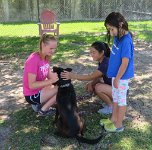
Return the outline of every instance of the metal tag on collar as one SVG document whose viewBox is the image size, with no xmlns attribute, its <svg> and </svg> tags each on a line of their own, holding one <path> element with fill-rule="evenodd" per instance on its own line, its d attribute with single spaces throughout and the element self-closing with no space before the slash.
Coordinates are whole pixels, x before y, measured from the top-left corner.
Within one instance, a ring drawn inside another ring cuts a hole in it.
<svg viewBox="0 0 152 150">
<path fill-rule="evenodd" d="M 70 85 L 70 83 L 65 84 L 60 86 L 62 88 L 71 86 Z"/>
</svg>

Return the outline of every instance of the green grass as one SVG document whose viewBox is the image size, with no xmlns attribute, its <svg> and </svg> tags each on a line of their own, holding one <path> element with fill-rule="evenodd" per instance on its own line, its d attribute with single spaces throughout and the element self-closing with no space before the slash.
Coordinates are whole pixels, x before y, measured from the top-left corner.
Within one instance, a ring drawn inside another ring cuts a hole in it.
<svg viewBox="0 0 152 150">
<path fill-rule="evenodd" d="M 8 140 L 9 144 L 4 148 L 7 149 L 11 144 L 11 149 L 24 150 L 30 149 L 31 150 L 38 150 L 42 148 L 43 147 L 47 147 L 50 149 L 56 150 L 60 150 L 64 148 L 67 149 L 71 145 L 75 145 L 75 150 L 82 150 L 85 148 L 84 147 L 91 150 L 95 148 L 95 146 L 82 144 L 80 146 L 78 143 L 75 139 L 68 139 L 60 137 L 55 134 L 56 133 L 56 129 L 54 126 L 53 122 L 54 118 L 52 117 L 37 117 L 35 113 L 30 109 L 32 108 L 28 108 L 17 111 L 10 115 L 10 120 L 7 121 L 0 124 L 0 128 L 2 126 L 12 126 L 11 129 L 11 133 Z M 142 127 L 138 125 L 132 127 L 133 124 L 129 123 L 126 123 L 126 130 L 122 133 L 109 133 L 104 139 L 100 141 L 98 145 L 102 149 L 107 149 L 111 147 L 113 150 L 117 149 L 118 150 L 151 150 L 152 146 L 152 128 L 150 124 L 146 124 Z M 86 129 L 84 136 L 90 138 L 94 138 L 98 136 L 102 130 L 100 126 L 99 125 L 99 121 L 101 117 L 99 114 L 95 113 L 91 114 L 89 113 L 84 117 L 87 128 Z M 86 104 L 90 106 L 81 106 L 82 108 L 87 109 L 91 109 L 91 105 L 93 104 Z"/>
<path fill-rule="evenodd" d="M 22 37 L 29 36 L 38 36 L 38 25 L 35 23 L 24 23 L 26 24 L 18 23 L 9 23 L 7 24 L 0 24 L 0 35 L 3 36 L 13 36 L 11 37 L 18 36 L 16 37 L 20 36 Z M 72 22 L 68 23 L 61 23 L 60 26 L 60 33 L 61 35 L 70 34 L 76 34 L 82 32 L 92 33 L 97 32 L 103 32 L 101 31 L 106 29 L 105 28 L 103 25 L 103 22 Z"/>
<path fill-rule="evenodd" d="M 101 23 L 99 23 L 99 26 L 97 22 L 93 23 L 85 23 L 87 28 L 84 27 L 83 23 L 71 23 L 73 24 L 67 23 L 63 23 L 60 30 L 64 33 L 62 34 L 61 32 L 61 36 L 59 39 L 58 47 L 56 55 L 54 59 L 54 60 L 63 61 L 68 57 L 78 57 L 84 49 L 92 43 L 97 40 L 104 40 L 104 36 L 98 36 L 94 35 L 94 33 L 98 33 L 97 26 L 98 25 L 99 27 Z M 36 25 L 30 24 L 24 24 L 14 25 L 10 24 L 8 25 L 0 25 L 0 29 L 5 27 L 5 31 L 3 30 L 1 35 L 0 40 L 0 50 L 1 48 L 0 54 L 0 58 L 5 58 L 14 57 L 12 56 L 23 58 L 31 52 L 37 50 L 38 48 L 39 37 L 37 31 Z M 87 31 L 90 26 L 90 30 L 88 33 Z M 12 29 L 12 32 L 10 32 L 10 29 Z M 20 31 L 24 29 L 24 31 L 22 32 Z M 31 32 L 32 29 L 33 27 L 33 32 Z M 77 30 L 74 29 L 78 28 L 77 29 Z M 26 27 L 25 29 L 23 28 Z M 27 30 L 30 29 L 31 29 L 31 30 Z"/>
<path fill-rule="evenodd" d="M 135 33 L 135 37 L 139 39 L 142 39 L 146 41 L 150 41 L 151 43 L 152 39 L 152 21 L 144 21 L 140 22 L 130 22 L 129 25 L 130 30 L 134 32 Z"/>
<path fill-rule="evenodd" d="M 75 58 L 79 56 L 84 49 L 87 49 L 85 48 L 91 45 L 91 43 L 92 43 L 97 40 L 104 40 L 104 36 L 98 36 L 98 37 L 91 34 L 87 33 L 85 38 L 84 34 L 74 35 L 67 35 L 60 37 L 60 39 L 58 45 L 57 52 L 53 60 L 56 61 L 64 62 L 67 57 L 73 57 Z M 0 50 L 1 48 L 0 54 L 0 58 L 3 59 L 4 59 L 12 57 L 20 57 L 18 58 L 23 59 L 28 56 L 27 55 L 33 51 L 38 50 L 39 37 L 0 37 Z"/>
<path fill-rule="evenodd" d="M 60 34 L 63 35 L 75 34 L 90 33 L 101 33 L 106 32 L 103 22 L 71 22 L 67 23 L 61 23 L 60 28 Z M 34 36 L 38 36 L 38 27 L 37 23 L 3 23 L 5 24 L 0 24 L 0 36 L 5 37 L 3 36 L 13 37 L 17 37 Z M 137 37 L 145 40 L 152 41 L 151 35 L 152 29 L 152 21 L 138 21 L 136 22 L 129 22 L 129 27 L 131 31 L 135 32 Z"/>
<path fill-rule="evenodd" d="M 56 57 L 56 58 L 53 59 L 56 60 L 59 58 L 60 61 L 65 61 L 66 57 L 79 56 L 84 49 L 96 40 L 105 41 L 105 35 L 106 31 L 103 22 L 73 22 L 71 23 L 61 23 L 60 28 L 60 33 L 61 37 L 59 39 L 59 44 Z M 15 56 L 16 57 L 18 56 L 23 58 L 31 52 L 37 50 L 38 48 L 38 43 L 39 39 L 38 32 L 38 27 L 36 23 L 11 23 L 7 24 L 0 24 L 0 58 L 7 58 Z M 135 38 L 143 39 L 144 40 L 148 41 L 152 41 L 152 22 L 150 21 L 145 21 L 141 22 L 129 22 L 129 26 L 131 31 L 135 32 Z"/>
<path fill-rule="evenodd" d="M 58 137 L 53 133 L 56 131 L 53 125 L 53 119 L 55 118 L 49 117 L 43 118 L 37 117 L 35 113 L 30 108 L 26 108 L 18 111 L 10 115 L 10 119 L 6 121 L 0 120 L 0 127 L 11 127 L 11 131 L 6 148 L 7 150 L 11 145 L 11 149 L 24 150 L 34 150 L 38 150 L 44 147 L 49 147 L 56 150 L 65 149 L 70 149 L 69 146 L 74 145 L 74 149 L 82 150 L 86 149 L 90 150 L 95 149 L 95 146 L 81 145 L 79 146 L 76 140 L 72 139 L 67 139 Z M 67 58 L 73 59 L 77 59 L 86 48 L 92 44 L 95 40 L 105 41 L 105 33 L 106 31 L 103 22 L 77 22 L 75 23 L 61 23 L 60 29 L 61 33 L 61 37 L 59 39 L 57 51 L 56 55 L 53 58 L 53 62 L 65 63 Z M 38 27 L 35 23 L 31 23 L 15 24 L 12 23 L 8 24 L 0 24 L 0 59 L 8 59 L 14 57 L 25 60 L 26 57 L 33 51 L 38 50 L 38 43 L 39 39 L 38 32 Z M 152 128 L 150 124 L 144 124 L 142 127 L 137 125 L 133 127 L 131 122 L 126 124 L 126 129 L 123 133 L 109 134 L 104 140 L 99 143 L 98 148 L 104 149 L 108 149 L 108 147 L 114 150 L 141 150 L 143 149 L 148 150 L 152 150 Z M 152 21 L 145 21 L 143 22 L 129 22 L 130 27 L 131 31 L 135 32 L 136 37 L 148 41 L 152 41 Z M 100 115 L 96 113 L 90 114 L 84 116 L 87 127 L 85 134 L 85 136 L 90 138 L 98 136 L 101 129 L 99 125 Z M 85 104 L 81 106 L 81 109 L 92 110 L 92 104 Z M 78 93 L 82 93 L 81 88 L 76 88 L 80 90 Z M 14 68 L 18 68 L 15 65 Z"/>
</svg>

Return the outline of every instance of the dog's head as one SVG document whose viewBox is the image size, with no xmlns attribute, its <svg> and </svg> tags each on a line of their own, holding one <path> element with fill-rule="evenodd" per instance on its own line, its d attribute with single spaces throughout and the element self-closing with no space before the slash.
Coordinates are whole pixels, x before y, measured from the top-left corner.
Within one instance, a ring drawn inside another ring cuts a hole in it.
<svg viewBox="0 0 152 150">
<path fill-rule="evenodd" d="M 65 80 L 62 78 L 61 77 L 61 72 L 67 71 L 70 72 L 73 70 L 70 68 L 68 68 L 64 69 L 60 67 L 53 67 L 53 72 L 57 73 L 58 75 L 59 80 L 55 83 L 53 84 L 56 85 L 57 85 L 62 88 L 70 86 L 71 82 L 70 78 L 69 80 Z"/>
</svg>

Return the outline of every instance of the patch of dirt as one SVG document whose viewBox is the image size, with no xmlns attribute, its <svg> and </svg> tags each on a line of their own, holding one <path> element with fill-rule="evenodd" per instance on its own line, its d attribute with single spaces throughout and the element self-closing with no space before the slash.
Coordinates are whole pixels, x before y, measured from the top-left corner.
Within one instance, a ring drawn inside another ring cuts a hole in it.
<svg viewBox="0 0 152 150">
<path fill-rule="evenodd" d="M 130 85 L 127 116 L 135 123 L 150 122 L 152 119 L 152 100 L 151 96 L 152 92 L 152 51 L 151 52 L 152 47 L 152 43 L 148 43 L 140 40 L 135 40 L 135 77 L 132 81 Z M 8 119 L 11 113 L 28 106 L 26 103 L 22 94 L 22 82 L 23 64 L 25 60 L 17 59 L 5 60 L 0 60 L 0 111 L 0 121 L 4 121 Z M 68 67 L 72 67 L 74 72 L 81 73 L 81 74 L 86 73 L 92 72 L 92 70 L 96 69 L 96 64 L 92 62 L 91 57 L 90 59 L 88 49 L 80 57 L 75 59 L 72 63 L 67 63 L 66 66 Z M 9 136 L 10 131 L 10 127 L 0 127 L 0 149 L 3 149 L 6 143 Z M 75 88 L 80 100 L 84 98 L 80 96 L 86 95 L 85 100 L 90 100 L 90 98 L 84 90 L 84 82 L 78 81 L 74 81 Z M 99 106 L 98 104 L 95 104 L 97 110 Z M 60 63 L 56 65 L 62 66 Z M 63 66 L 65 67 L 65 63 Z"/>
</svg>

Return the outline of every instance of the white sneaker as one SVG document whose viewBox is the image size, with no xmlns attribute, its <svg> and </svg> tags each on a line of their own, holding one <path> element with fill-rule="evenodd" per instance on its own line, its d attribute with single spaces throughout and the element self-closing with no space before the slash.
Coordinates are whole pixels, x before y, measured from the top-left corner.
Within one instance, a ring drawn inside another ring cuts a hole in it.
<svg viewBox="0 0 152 150">
<path fill-rule="evenodd" d="M 41 105 L 39 104 L 33 105 L 35 104 L 31 104 L 32 108 L 35 112 L 38 112 L 40 109 Z"/>
<path fill-rule="evenodd" d="M 98 113 L 103 114 L 107 114 L 105 115 L 109 114 L 112 114 L 112 107 L 110 106 L 106 106 L 103 108 L 98 110 Z"/>
</svg>

